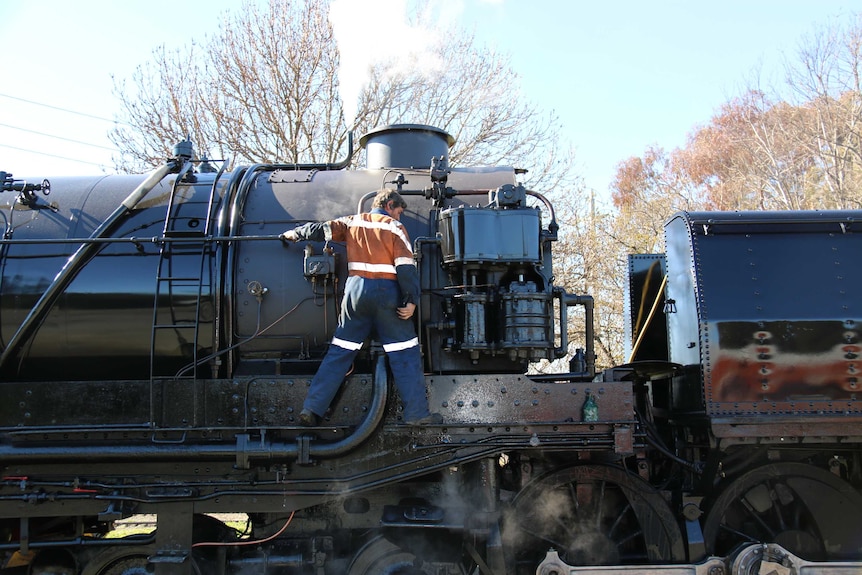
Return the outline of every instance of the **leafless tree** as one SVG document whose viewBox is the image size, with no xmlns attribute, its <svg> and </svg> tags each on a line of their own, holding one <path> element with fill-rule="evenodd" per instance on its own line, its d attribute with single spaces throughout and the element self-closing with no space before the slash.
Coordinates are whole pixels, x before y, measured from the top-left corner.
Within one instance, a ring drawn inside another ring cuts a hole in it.
<svg viewBox="0 0 862 575">
<path fill-rule="evenodd" d="M 793 103 L 808 112 L 797 125 L 795 133 L 819 167 L 820 198 L 838 207 L 859 207 L 862 203 L 862 15 L 858 14 L 845 20 L 833 22 L 817 29 L 800 42 L 796 60 L 787 63 L 786 83 L 793 96 Z"/>
<path fill-rule="evenodd" d="M 479 45 L 473 35 L 463 30 L 428 30 L 433 41 L 422 46 L 439 65 L 433 67 L 393 65 L 391 56 L 409 52 L 409 46 L 391 45 L 386 59 L 369 60 L 366 85 L 357 98 L 355 118 L 345 118 L 338 71 L 341 58 L 355 56 L 354 51 L 341 53 L 329 17 L 329 0 L 271 0 L 264 6 L 248 1 L 236 14 L 225 14 L 219 30 L 206 41 L 171 51 L 161 47 L 154 51 L 152 61 L 139 66 L 130 81 L 115 79 L 116 92 L 123 104 L 125 116 L 110 138 L 122 153 L 117 168 L 141 170 L 160 161 L 173 143 L 190 135 L 199 150 L 211 157 L 234 157 L 236 162 L 333 162 L 343 158 L 348 129 L 359 135 L 376 126 L 395 123 L 426 123 L 449 131 L 457 140 L 450 159 L 454 165 L 507 164 L 531 169 L 524 183 L 545 190 L 578 185 L 573 169 L 574 152 L 562 142 L 559 122 L 552 112 L 543 111 L 519 95 L 519 80 L 507 57 Z M 416 26 L 421 16 L 417 8 L 405 26 Z"/>
<path fill-rule="evenodd" d="M 139 66 L 130 79 L 115 79 L 115 91 L 123 105 L 125 116 L 110 137 L 121 153 L 116 168 L 125 171 L 140 171 L 161 162 L 173 144 L 189 136 L 200 153 L 216 159 L 233 158 L 235 163 L 332 163 L 345 158 L 348 130 L 359 136 L 375 127 L 397 123 L 429 124 L 446 130 L 457 140 L 449 158 L 452 165 L 509 165 L 528 170 L 519 177 L 527 187 L 555 199 L 567 198 L 574 206 L 582 185 L 574 167 L 574 149 L 564 141 L 556 115 L 524 99 L 520 90 L 520 81 L 507 56 L 479 44 L 473 34 L 463 29 L 428 27 L 423 3 L 416 3 L 399 24 L 398 15 L 388 14 L 386 33 L 346 20 L 332 10 L 345 8 L 347 3 L 336 0 L 271 0 L 264 4 L 246 1 L 239 12 L 224 14 L 218 31 L 207 39 L 172 51 L 162 46 L 154 51 L 152 60 Z M 343 95 L 356 87 L 355 73 L 363 75 L 363 82 L 356 94 Z M 571 278 L 559 275 L 556 282 L 565 286 Z"/>
<path fill-rule="evenodd" d="M 319 162 L 331 160 L 339 153 L 345 134 L 336 88 L 338 56 L 324 1 L 310 0 L 300 3 L 289 0 L 273 0 L 264 8 L 247 1 L 235 17 L 225 13 L 219 31 L 203 44 L 194 43 L 170 52 L 163 46 L 154 50 L 152 60 L 139 66 L 130 81 L 115 80 L 116 91 L 125 109 L 124 123 L 112 132 L 111 139 L 123 153 L 118 168 L 128 170 L 141 169 L 159 162 L 173 143 L 189 136 L 200 151 L 219 158 L 235 158 L 237 162 Z"/>
</svg>

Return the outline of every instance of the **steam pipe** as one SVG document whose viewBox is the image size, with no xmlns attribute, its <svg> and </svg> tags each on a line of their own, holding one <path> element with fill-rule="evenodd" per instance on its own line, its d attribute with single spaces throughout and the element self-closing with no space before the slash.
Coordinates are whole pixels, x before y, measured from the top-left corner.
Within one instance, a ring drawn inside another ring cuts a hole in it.
<svg viewBox="0 0 862 575">
<path fill-rule="evenodd" d="M 586 365 L 587 371 L 591 376 L 595 375 L 595 357 L 594 334 L 594 301 L 592 296 L 578 296 L 585 308 L 585 337 L 586 341 L 585 345 Z"/>
<path fill-rule="evenodd" d="M 349 436 L 332 443 L 309 442 L 306 454 L 300 450 L 301 438 L 295 443 L 267 440 L 251 441 L 248 435 L 238 435 L 236 445 L 224 443 L 122 445 L 75 445 L 27 446 L 21 450 L 10 444 L 0 444 L 0 458 L 5 462 L 79 462 L 156 461 L 187 461 L 192 459 L 219 460 L 236 459 L 238 469 L 248 469 L 251 462 L 292 460 L 304 455 L 321 458 L 331 458 L 346 454 L 368 440 L 383 420 L 388 396 L 388 378 L 384 354 L 379 355 L 375 367 L 372 402 L 368 415 Z"/>
<path fill-rule="evenodd" d="M 586 295 L 567 294 L 564 290 L 560 290 L 560 301 L 567 306 L 580 305 L 584 305 L 585 315 L 585 350 L 586 370 L 590 377 L 595 376 L 595 356 L 594 333 L 594 301 L 592 296 Z M 561 311 L 561 330 L 565 332 L 567 328 L 567 320 L 562 319 L 566 316 L 565 311 Z M 557 357 L 562 357 L 565 353 L 565 346 L 561 346 L 563 354 Z"/>
<path fill-rule="evenodd" d="M 560 307 L 560 315 L 559 319 L 560 325 L 560 346 L 553 349 L 553 356 L 556 358 L 560 358 L 565 355 L 568 347 L 568 320 L 567 313 L 568 307 L 566 299 L 565 300 L 566 292 L 561 288 L 555 288 L 553 291 L 554 295 L 559 299 Z"/>
<path fill-rule="evenodd" d="M 530 190 L 525 190 L 526 194 L 534 197 L 541 201 L 548 211 L 550 219 L 547 228 L 549 235 L 546 236 L 546 240 L 556 241 L 559 228 L 556 218 L 555 208 L 551 202 L 543 195 L 537 192 Z M 486 195 L 493 190 L 486 190 L 472 189 L 470 190 L 459 190 L 452 196 L 465 196 Z M 364 209 L 365 202 L 376 195 L 376 191 L 365 193 L 359 200 L 357 207 L 357 213 L 361 213 Z M 424 193 L 416 192 L 399 192 L 403 195 L 422 195 L 424 198 Z"/>
<path fill-rule="evenodd" d="M 335 457 L 347 453 L 366 441 L 383 420 L 388 396 L 388 375 L 384 354 L 379 354 L 375 365 L 374 382 L 372 393 L 372 403 L 367 416 L 351 435 L 338 442 L 317 445 L 313 444 L 310 449 L 310 455 L 322 458 Z"/>
<path fill-rule="evenodd" d="M 191 243 L 198 244 L 203 241 L 215 243 L 259 241 L 271 241 L 280 239 L 280 235 L 276 234 L 266 235 L 220 236 L 206 236 L 202 239 L 198 237 L 192 238 L 164 236 L 131 237 L 84 238 L 16 239 L 0 239 L 0 244 L 32 245 L 47 244 L 52 245 L 69 243 L 82 244 L 116 244 L 125 243 L 140 244 L 145 243 L 160 244 L 176 244 Z"/>
<path fill-rule="evenodd" d="M 8 343 L 0 358 L 0 371 L 4 368 L 12 357 L 17 354 L 22 345 L 31 338 L 66 287 L 71 283 L 80 271 L 100 249 L 100 245 L 96 243 L 84 243 L 70 257 L 26 317 Z M 168 174 L 191 169 L 190 155 L 170 159 L 162 166 L 154 170 L 91 235 L 91 238 L 103 238 L 111 235 L 129 212 Z"/>
<path fill-rule="evenodd" d="M 537 198 L 544 204 L 550 215 L 550 220 L 548 224 L 548 229 L 554 236 L 555 239 L 557 230 L 558 232 L 559 227 L 556 221 L 555 209 L 550 201 L 546 197 L 539 193 L 531 190 L 526 190 L 526 194 L 530 195 Z"/>
<path fill-rule="evenodd" d="M 373 191 L 365 194 L 359 199 L 357 207 L 357 214 L 362 213 L 364 208 L 364 204 L 367 200 L 372 198 L 376 196 L 377 191 Z"/>
<path fill-rule="evenodd" d="M 348 151 L 346 157 L 340 161 L 332 163 L 308 163 L 302 164 L 298 163 L 290 164 L 285 163 L 279 164 L 267 164 L 266 166 L 272 171 L 280 169 L 307 170 L 322 170 L 326 171 L 335 170 L 341 170 L 347 168 L 350 164 L 354 152 L 353 137 L 353 131 L 347 132 L 348 142 Z"/>
</svg>

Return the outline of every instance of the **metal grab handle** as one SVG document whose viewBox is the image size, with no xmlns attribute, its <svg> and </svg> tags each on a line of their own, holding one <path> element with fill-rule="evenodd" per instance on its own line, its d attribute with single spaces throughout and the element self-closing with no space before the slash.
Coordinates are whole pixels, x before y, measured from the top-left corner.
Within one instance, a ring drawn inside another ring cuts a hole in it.
<svg viewBox="0 0 862 575">
<path fill-rule="evenodd" d="M 560 358 L 566 356 L 568 343 L 567 324 L 567 310 L 569 306 L 578 305 L 583 305 L 585 312 L 585 348 L 586 370 L 591 378 L 595 375 L 594 316 L 594 301 L 592 296 L 584 295 L 569 294 L 562 288 L 554 288 L 554 296 L 559 299 L 560 305 L 561 347 L 554 349 L 556 358 Z"/>
</svg>

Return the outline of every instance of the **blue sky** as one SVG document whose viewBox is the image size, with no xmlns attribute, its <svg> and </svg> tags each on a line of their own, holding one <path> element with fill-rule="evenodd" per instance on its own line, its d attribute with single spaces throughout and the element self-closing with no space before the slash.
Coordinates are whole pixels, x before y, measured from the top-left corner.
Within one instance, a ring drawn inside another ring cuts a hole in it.
<svg viewBox="0 0 862 575">
<path fill-rule="evenodd" d="M 442 0 L 438 12 L 474 31 L 479 39 L 510 55 L 520 81 L 512 87 L 544 109 L 557 111 L 566 137 L 576 148 L 585 185 L 605 196 L 617 163 L 655 143 L 669 150 L 684 144 L 688 132 L 708 121 L 722 104 L 740 92 L 756 69 L 766 81 L 780 82 L 784 59 L 792 59 L 804 36 L 862 10 L 860 0 L 795 0 L 651 1 L 619 0 L 612 2 L 569 0 Z M 109 121 L 119 108 L 111 77 L 130 78 L 136 67 L 150 59 L 152 50 L 163 43 L 170 51 L 213 34 L 224 11 L 241 9 L 240 0 L 159 0 L 118 2 L 102 0 L 3 0 L 0 4 L 3 47 L 0 56 L 0 168 L 21 178 L 100 173 L 110 165 Z M 381 26 L 377 33 L 391 25 L 379 9 Z M 370 11 L 379 0 L 365 0 Z"/>
</svg>

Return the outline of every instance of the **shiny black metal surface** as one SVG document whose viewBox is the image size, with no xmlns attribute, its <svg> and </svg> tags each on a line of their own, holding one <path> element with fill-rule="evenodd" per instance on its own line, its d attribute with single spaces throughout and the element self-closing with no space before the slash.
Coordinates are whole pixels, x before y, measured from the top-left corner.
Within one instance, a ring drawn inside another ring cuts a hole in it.
<svg viewBox="0 0 862 575">
<path fill-rule="evenodd" d="M 445 157 L 453 138 L 437 127 L 402 125 L 374 130 L 360 141 L 371 149 L 372 169 L 346 170 L 347 161 L 316 165 L 253 165 L 226 171 L 197 170 L 189 143 L 150 175 L 54 179 L 47 185 L 24 187 L 10 178 L 0 194 L 5 233 L 0 242 L 0 539 L 1 575 L 195 575 L 199 574 L 368 575 L 417 573 L 531 575 L 542 569 L 600 569 L 603 573 L 662 572 L 712 573 L 737 563 L 734 550 L 757 539 L 776 561 L 783 552 L 831 566 L 862 555 L 852 534 L 862 532 L 858 513 L 833 518 L 835 509 L 858 507 L 862 482 L 862 416 L 859 409 L 859 223 L 862 212 L 679 213 L 667 222 L 666 253 L 630 257 L 625 319 L 630 353 L 621 364 L 595 373 L 596 351 L 614 328 L 614 312 L 587 294 L 570 293 L 553 269 L 558 223 L 549 197 L 518 184 L 519 172 L 509 167 L 449 167 Z M 369 337 L 329 409 L 314 427 L 301 426 L 297 415 L 336 326 L 348 267 L 344 246 L 333 242 L 281 243 L 279 233 L 305 222 L 333 219 L 366 209 L 381 186 L 396 187 L 409 203 L 401 219 L 411 237 L 422 291 L 415 318 L 430 408 L 442 417 L 440 424 L 406 426 L 381 345 Z M 154 514 L 155 532 L 119 539 L 105 537 L 115 521 Z M 226 516 L 248 519 L 240 535 Z M 570 324 L 569 307 L 583 313 Z"/>
</svg>

